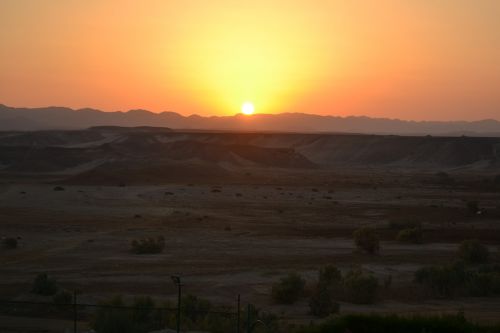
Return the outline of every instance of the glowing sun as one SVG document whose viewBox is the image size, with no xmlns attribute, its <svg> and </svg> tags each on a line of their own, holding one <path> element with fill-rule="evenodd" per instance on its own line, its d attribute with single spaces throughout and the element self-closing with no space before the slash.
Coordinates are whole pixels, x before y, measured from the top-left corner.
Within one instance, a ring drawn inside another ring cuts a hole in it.
<svg viewBox="0 0 500 333">
<path fill-rule="evenodd" d="M 250 115 L 254 114 L 255 109 L 253 104 L 250 102 L 244 102 L 241 108 L 242 113 L 246 115 Z"/>
</svg>

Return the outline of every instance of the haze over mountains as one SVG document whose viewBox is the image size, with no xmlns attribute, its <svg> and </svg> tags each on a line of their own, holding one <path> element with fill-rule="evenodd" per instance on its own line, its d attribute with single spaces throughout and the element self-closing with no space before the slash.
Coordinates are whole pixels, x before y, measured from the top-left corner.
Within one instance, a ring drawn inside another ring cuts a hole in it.
<svg viewBox="0 0 500 333">
<path fill-rule="evenodd" d="M 250 117 L 242 115 L 202 117 L 197 115 L 183 116 L 174 112 L 155 113 L 144 110 L 131 110 L 127 112 L 105 112 L 93 109 L 81 109 L 77 110 L 61 107 L 29 108 L 18 108 L 10 107 L 0 104 L 0 131 L 64 130 L 84 129 L 95 126 L 121 126 L 130 127 L 145 126 L 166 127 L 174 129 L 199 130 L 263 131 L 282 132 L 331 132 L 377 134 L 422 135 L 434 135 L 457 136 L 463 135 L 480 136 L 500 136 L 500 122 L 496 120 L 466 121 L 406 121 L 395 119 L 360 117 L 321 116 L 312 114 L 298 113 L 266 114 L 257 114 Z"/>
</svg>

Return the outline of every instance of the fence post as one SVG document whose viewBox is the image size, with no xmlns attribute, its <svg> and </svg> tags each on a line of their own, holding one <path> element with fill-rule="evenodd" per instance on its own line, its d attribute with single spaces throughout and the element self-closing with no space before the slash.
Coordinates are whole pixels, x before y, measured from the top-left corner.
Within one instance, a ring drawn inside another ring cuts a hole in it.
<svg viewBox="0 0 500 333">
<path fill-rule="evenodd" d="M 181 332 L 180 331 L 181 313 L 181 285 L 179 282 L 178 289 L 178 298 L 177 315 L 177 333 Z"/>
<path fill-rule="evenodd" d="M 73 317 L 74 321 L 73 330 L 74 333 L 77 333 L 77 297 L 77 293 L 75 290 L 73 293 Z"/>
<path fill-rule="evenodd" d="M 180 332 L 181 310 L 181 286 L 182 288 L 181 280 L 180 276 L 171 276 L 171 278 L 173 282 L 178 288 L 177 317 L 177 323 L 176 332 L 178 333 Z"/>
<path fill-rule="evenodd" d="M 237 333 L 240 333 L 240 311 L 241 313 L 240 308 L 240 294 L 238 294 L 237 303 Z"/>
<path fill-rule="evenodd" d="M 246 332 L 249 333 L 250 333 L 251 323 L 250 308 L 250 304 L 247 304 L 247 320 L 246 325 L 247 327 Z"/>
</svg>

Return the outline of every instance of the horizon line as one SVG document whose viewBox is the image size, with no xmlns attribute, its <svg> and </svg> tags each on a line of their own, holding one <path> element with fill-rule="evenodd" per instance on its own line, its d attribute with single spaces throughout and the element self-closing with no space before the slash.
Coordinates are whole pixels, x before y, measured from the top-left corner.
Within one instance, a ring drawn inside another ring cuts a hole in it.
<svg viewBox="0 0 500 333">
<path fill-rule="evenodd" d="M 76 112 L 81 111 L 90 110 L 105 113 L 127 113 L 135 111 L 142 111 L 157 115 L 168 113 L 173 113 L 185 118 L 193 117 L 212 118 L 222 118 L 237 117 L 237 116 L 250 118 L 258 116 L 268 116 L 291 115 L 300 115 L 320 117 L 339 118 L 343 119 L 352 118 L 365 118 L 375 120 L 380 120 L 399 121 L 413 123 L 460 123 L 462 122 L 469 123 L 491 121 L 500 122 L 500 119 L 489 118 L 485 118 L 473 120 L 422 120 L 382 117 L 374 117 L 363 115 L 350 115 L 346 116 L 338 115 L 327 115 L 303 112 L 291 112 L 269 113 L 259 113 L 257 112 L 251 115 L 246 115 L 240 112 L 229 115 L 202 115 L 195 113 L 185 115 L 176 111 L 161 111 L 157 112 L 145 109 L 137 108 L 126 110 L 105 110 L 91 107 L 73 108 L 75 107 L 53 105 L 32 107 L 22 106 L 11 106 L 1 103 L 0 104 L 1 106 L 13 109 L 47 109 L 51 108 L 68 109 Z"/>
</svg>

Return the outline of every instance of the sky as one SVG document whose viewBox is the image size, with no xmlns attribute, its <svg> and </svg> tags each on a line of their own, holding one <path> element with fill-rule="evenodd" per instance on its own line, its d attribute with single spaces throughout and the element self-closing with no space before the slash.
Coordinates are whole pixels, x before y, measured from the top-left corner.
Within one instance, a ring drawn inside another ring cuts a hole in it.
<svg viewBox="0 0 500 333">
<path fill-rule="evenodd" d="M 145 109 L 155 112 L 174 111 L 184 115 L 230 115 L 238 113 L 245 102 L 253 104 L 257 113 L 304 112 L 324 115 L 381 117 L 418 120 L 455 120 L 500 119 L 500 0 L 258 0 L 246 1 L 224 0 L 142 0 L 0 0 L 0 103 L 11 106 L 39 107 L 56 105 L 77 108 L 91 107 L 106 111 Z"/>
</svg>

